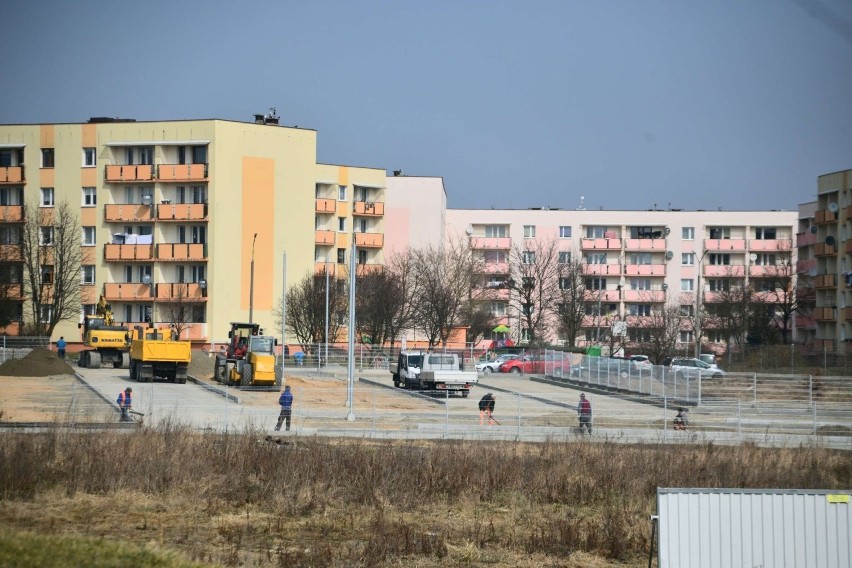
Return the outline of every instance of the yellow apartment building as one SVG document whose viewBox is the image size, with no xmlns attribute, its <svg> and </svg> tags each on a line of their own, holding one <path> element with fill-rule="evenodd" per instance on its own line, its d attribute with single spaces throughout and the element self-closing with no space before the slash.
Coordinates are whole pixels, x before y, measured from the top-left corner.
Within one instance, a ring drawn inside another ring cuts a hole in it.
<svg viewBox="0 0 852 568">
<path fill-rule="evenodd" d="M 382 264 L 385 170 L 316 163 L 317 131 L 280 126 L 273 112 L 248 123 L 215 119 L 142 122 L 97 117 L 80 124 L 0 125 L 0 245 L 14 247 L 14 235 L 28 211 L 53 207 L 64 201 L 79 209 L 85 260 L 81 273 L 82 301 L 79 314 L 93 313 L 100 294 L 110 303 L 116 321 L 129 327 L 148 321 L 166 327 L 177 303 L 188 308 L 192 319 L 184 336 L 198 343 L 226 341 L 229 322 L 254 320 L 270 334 L 281 337 L 272 315 L 286 282 L 289 287 L 327 262 L 333 271 L 348 261 L 353 234 L 358 262 L 366 271 Z M 7 287 L 23 312 L 27 299 L 21 287 L 21 266 L 2 271 L 12 285 Z M 61 322 L 52 336 L 79 341 L 78 320 Z M 1 331 L 19 334 L 19 322 Z M 254 260 L 254 287 L 250 272 Z"/>
</svg>

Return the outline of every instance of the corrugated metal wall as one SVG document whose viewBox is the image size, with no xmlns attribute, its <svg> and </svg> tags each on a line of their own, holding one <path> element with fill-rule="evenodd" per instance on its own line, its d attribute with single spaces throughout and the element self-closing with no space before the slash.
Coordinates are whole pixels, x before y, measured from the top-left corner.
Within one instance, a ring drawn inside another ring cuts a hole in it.
<svg viewBox="0 0 852 568">
<path fill-rule="evenodd" d="M 849 498 L 852 491 L 789 490 L 687 489 L 658 488 L 657 505 L 659 520 L 659 568 L 775 568 L 852 568 L 852 503 Z"/>
</svg>

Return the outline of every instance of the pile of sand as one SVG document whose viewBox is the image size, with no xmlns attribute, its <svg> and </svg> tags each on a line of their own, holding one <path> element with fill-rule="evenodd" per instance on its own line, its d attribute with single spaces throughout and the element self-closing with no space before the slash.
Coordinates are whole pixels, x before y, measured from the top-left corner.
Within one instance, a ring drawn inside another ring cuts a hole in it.
<svg viewBox="0 0 852 568">
<path fill-rule="evenodd" d="M 42 348 L 34 348 L 31 352 L 21 359 L 11 359 L 0 365 L 0 376 L 39 377 L 58 375 L 74 374 L 73 368 L 63 360 L 61 360 L 55 352 Z"/>
<path fill-rule="evenodd" d="M 203 379 L 207 380 L 213 377 L 215 361 L 215 357 L 209 356 L 206 350 L 192 350 L 192 358 L 188 368 L 188 374 L 199 379 Z"/>
</svg>

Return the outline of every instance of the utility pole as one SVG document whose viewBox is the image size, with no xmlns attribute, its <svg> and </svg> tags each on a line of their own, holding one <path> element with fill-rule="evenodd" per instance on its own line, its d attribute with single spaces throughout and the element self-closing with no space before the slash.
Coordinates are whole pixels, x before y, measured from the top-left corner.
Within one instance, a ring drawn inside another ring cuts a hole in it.
<svg viewBox="0 0 852 568">
<path fill-rule="evenodd" d="M 695 358 L 700 359 L 701 341 L 701 314 L 702 288 L 701 280 L 702 274 L 702 263 L 704 258 L 708 251 L 706 249 L 699 258 L 697 264 L 698 268 L 695 313 L 694 319 L 695 323 L 695 327 L 694 331 L 695 335 Z"/>
<path fill-rule="evenodd" d="M 249 319 L 249 324 L 253 323 L 253 302 L 254 280 L 254 265 L 255 263 L 254 258 L 255 244 L 258 233 L 254 233 L 252 244 L 251 254 L 250 277 L 250 296 Z"/>
</svg>

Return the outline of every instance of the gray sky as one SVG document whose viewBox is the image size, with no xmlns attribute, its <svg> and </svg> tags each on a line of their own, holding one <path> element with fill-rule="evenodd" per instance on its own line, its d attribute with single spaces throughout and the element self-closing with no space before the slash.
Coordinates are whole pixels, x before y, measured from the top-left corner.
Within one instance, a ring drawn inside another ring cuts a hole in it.
<svg viewBox="0 0 852 568">
<path fill-rule="evenodd" d="M 0 123 L 84 122 L 91 116 L 116 116 L 148 120 L 207 118 L 246 120 L 275 106 L 283 124 L 318 129 L 318 161 L 403 170 L 409 175 L 443 176 L 451 208 L 576 207 L 582 194 L 587 208 L 790 209 L 815 198 L 817 175 L 852 168 L 852 1 L 816 0 L 409 1 L 117 1 L 0 0 Z"/>
</svg>

